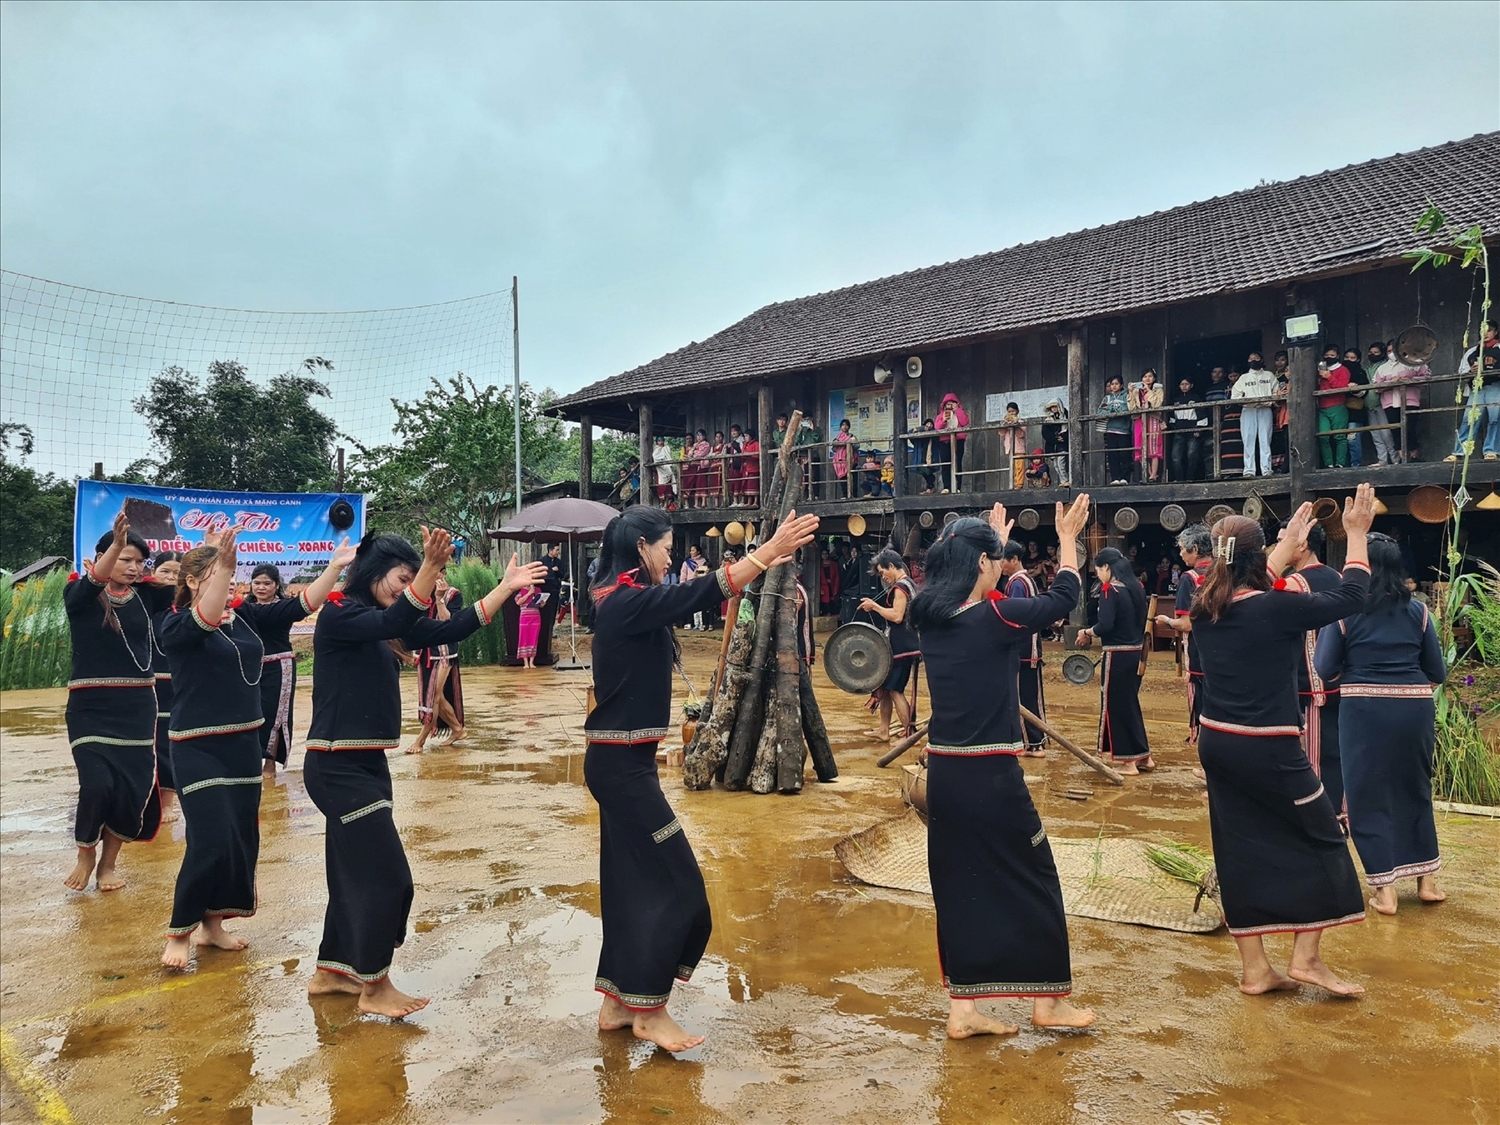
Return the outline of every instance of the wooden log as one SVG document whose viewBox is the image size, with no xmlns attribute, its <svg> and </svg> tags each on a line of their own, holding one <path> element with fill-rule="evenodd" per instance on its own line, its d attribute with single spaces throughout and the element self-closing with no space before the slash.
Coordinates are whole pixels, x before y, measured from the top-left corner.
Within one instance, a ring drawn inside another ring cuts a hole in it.
<svg viewBox="0 0 1500 1125">
<path fill-rule="evenodd" d="M 766 706 L 766 720 L 761 724 L 754 759 L 745 786 L 755 793 L 766 794 L 771 792 L 776 782 L 776 759 L 777 725 L 773 714 L 776 703 L 776 689 L 773 683 Z"/>
<path fill-rule="evenodd" d="M 787 572 L 787 567 L 774 567 L 762 577 L 760 599 L 755 619 L 753 643 L 747 666 L 749 678 L 740 702 L 740 707 L 747 715 L 755 715 L 763 710 L 767 686 L 765 673 L 774 634 L 774 609 Z M 732 790 L 745 788 L 757 754 L 756 745 L 761 732 L 759 728 L 741 720 L 734 723 L 725 768 L 725 785 Z"/>
<path fill-rule="evenodd" d="M 725 762 L 730 734 L 733 729 L 745 688 L 751 678 L 749 663 L 752 646 L 753 626 L 747 622 L 734 628 L 725 664 L 725 670 L 709 716 L 699 726 L 692 741 L 686 749 L 684 765 L 684 783 L 688 789 L 706 789 L 711 786 L 716 773 Z"/>
<path fill-rule="evenodd" d="M 1020 707 L 1020 712 L 1024 721 L 1036 727 L 1056 741 L 1066 750 L 1118 786 L 1124 786 L 1124 777 L 1100 759 L 1080 748 L 1050 724 L 1032 713 L 1024 707 Z"/>
<path fill-rule="evenodd" d="M 788 582 L 776 614 L 777 633 L 776 638 L 774 708 L 767 714 L 767 726 L 776 725 L 776 788 L 783 793 L 800 792 L 805 772 L 806 749 L 802 731 L 800 672 L 803 665 L 798 651 L 797 636 L 798 586 L 795 576 Z"/>
<path fill-rule="evenodd" d="M 901 739 L 877 760 L 877 766 L 883 768 L 887 767 L 924 737 L 927 731 L 927 723 L 920 723 L 912 734 Z"/>
<path fill-rule="evenodd" d="M 820 782 L 830 782 L 838 778 L 838 770 L 833 754 L 825 723 L 814 693 L 811 672 L 804 663 L 800 668 L 799 679 L 802 724 L 804 736 L 810 751 L 816 776 Z"/>
</svg>

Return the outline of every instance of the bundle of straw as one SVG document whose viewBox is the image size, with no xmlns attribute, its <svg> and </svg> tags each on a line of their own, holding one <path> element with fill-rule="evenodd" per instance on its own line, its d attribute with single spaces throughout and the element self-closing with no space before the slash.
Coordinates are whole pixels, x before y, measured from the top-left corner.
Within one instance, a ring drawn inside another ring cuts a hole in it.
<svg viewBox="0 0 1500 1125">
<path fill-rule="evenodd" d="M 1146 854 L 1151 863 L 1173 878 L 1197 886 L 1202 886 L 1206 877 L 1214 868 L 1212 855 L 1200 848 L 1190 844 L 1170 841 L 1162 844 L 1147 845 Z"/>
</svg>

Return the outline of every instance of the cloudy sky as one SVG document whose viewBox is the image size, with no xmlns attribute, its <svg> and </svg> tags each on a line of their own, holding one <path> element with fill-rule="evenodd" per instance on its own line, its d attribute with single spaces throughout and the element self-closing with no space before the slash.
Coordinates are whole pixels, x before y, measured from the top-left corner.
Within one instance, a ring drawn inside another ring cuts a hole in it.
<svg viewBox="0 0 1500 1125">
<path fill-rule="evenodd" d="M 4 3 L 0 35 L 0 259 L 8 269 L 116 292 L 231 307 L 313 310 L 405 306 L 502 289 L 521 275 L 524 376 L 566 392 L 720 329 L 762 304 L 997 248 L 1500 127 L 1500 4 L 1303 4 L 734 5 L 134 4 Z"/>
</svg>

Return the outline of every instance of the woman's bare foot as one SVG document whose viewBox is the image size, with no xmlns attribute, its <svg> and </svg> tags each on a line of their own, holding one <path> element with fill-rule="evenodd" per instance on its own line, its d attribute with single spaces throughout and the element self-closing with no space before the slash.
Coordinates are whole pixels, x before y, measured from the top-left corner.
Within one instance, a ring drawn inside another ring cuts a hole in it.
<svg viewBox="0 0 1500 1125">
<path fill-rule="evenodd" d="M 428 998 L 412 997 L 397 990 L 387 976 L 378 981 L 364 984 L 357 1006 L 362 1012 L 383 1016 L 393 1019 L 400 1019 L 426 1007 L 430 1002 Z"/>
<path fill-rule="evenodd" d="M 75 866 L 64 882 L 65 887 L 72 890 L 81 891 L 86 889 L 96 866 L 96 853 L 93 847 L 78 847 Z"/>
<path fill-rule="evenodd" d="M 408 754 L 423 754 L 426 737 L 425 733 L 413 742 L 404 752 Z"/>
<path fill-rule="evenodd" d="M 613 1031 L 632 1027 L 634 1021 L 635 1013 L 630 1009 L 611 996 L 606 995 L 600 1010 L 598 1021 L 599 1028 L 603 1031 Z"/>
<path fill-rule="evenodd" d="M 1042 759 L 1046 758 L 1046 751 L 1041 749 L 1025 750 L 1021 756 L 1029 758 L 1035 758 Z"/>
<path fill-rule="evenodd" d="M 1115 770 L 1123 776 L 1136 776 L 1141 772 L 1135 760 L 1129 761 L 1119 762 L 1114 764 Z"/>
<path fill-rule="evenodd" d="M 1300 988 L 1301 984 L 1266 964 L 1253 971 L 1248 968 L 1243 972 L 1239 987 L 1240 991 L 1247 995 L 1259 995 L 1280 991 L 1294 991 Z"/>
<path fill-rule="evenodd" d="M 1387 885 L 1376 889 L 1370 900 L 1371 906 L 1379 913 L 1386 916 L 1392 916 L 1396 914 L 1398 909 L 1397 894 L 1394 885 Z"/>
<path fill-rule="evenodd" d="M 1295 980 L 1319 986 L 1338 996 L 1352 997 L 1364 994 L 1365 990 L 1361 985 L 1345 981 L 1337 976 L 1317 956 L 1300 964 L 1295 959 L 1287 971 L 1287 975 Z M 1297 954 L 1294 948 L 1294 959 Z"/>
<path fill-rule="evenodd" d="M 263 767 L 262 769 L 263 777 L 274 778 L 276 774 L 277 763 L 275 759 L 267 758 L 263 760 Z"/>
<path fill-rule="evenodd" d="M 979 1035 L 1011 1035 L 1019 1033 L 1019 1027 L 990 1017 L 979 1011 L 974 1001 L 954 997 L 950 1002 L 950 1012 L 947 1020 L 946 1031 L 950 1039 L 960 1040 Z"/>
<path fill-rule="evenodd" d="M 96 883 L 100 891 L 107 892 L 121 889 L 126 886 L 126 879 L 116 871 L 116 862 L 125 840 L 106 829 L 102 834 L 99 863 L 95 872 Z"/>
<path fill-rule="evenodd" d="M 1033 1003 L 1032 1024 L 1038 1027 L 1063 1028 L 1083 1028 L 1092 1025 L 1096 1019 L 1096 1014 L 1092 1009 L 1075 1007 L 1062 998 L 1036 998 Z"/>
<path fill-rule="evenodd" d="M 875 741 L 889 743 L 890 739 L 890 734 L 889 729 L 883 732 L 872 728 L 862 731 L 863 735 Z"/>
<path fill-rule="evenodd" d="M 124 888 L 127 884 L 125 877 L 117 872 L 112 862 L 107 867 L 105 861 L 101 859 L 96 874 L 96 878 L 98 889 L 103 892 L 115 891 Z"/>
<path fill-rule="evenodd" d="M 1194 767 L 1192 771 L 1194 777 L 1201 781 L 1206 781 L 1206 772 L 1200 767 Z"/>
<path fill-rule="evenodd" d="M 1430 904 L 1443 902 L 1447 898 L 1446 894 L 1438 887 L 1435 875 L 1426 875 L 1418 877 L 1418 897 L 1421 902 Z"/>
<path fill-rule="evenodd" d="M 362 994 L 363 988 L 359 982 L 342 974 L 319 968 L 309 980 L 307 990 L 309 995 L 349 994 L 358 995 Z"/>
<path fill-rule="evenodd" d="M 1147 755 L 1145 758 L 1138 761 L 1137 766 L 1139 772 L 1144 773 L 1153 771 L 1158 767 L 1151 755 Z"/>
<path fill-rule="evenodd" d="M 250 945 L 248 939 L 225 930 L 221 918 L 215 916 L 205 917 L 202 924 L 191 934 L 194 946 L 209 946 L 231 952 L 243 950 Z"/>
<path fill-rule="evenodd" d="M 174 791 L 163 788 L 160 792 L 161 810 L 161 823 L 174 823 L 180 819 L 181 813 L 177 797 Z"/>
<path fill-rule="evenodd" d="M 462 741 L 466 738 L 466 728 L 461 725 L 452 729 L 451 735 L 448 741 L 450 745 L 458 743 Z"/>
<path fill-rule="evenodd" d="M 690 1034 L 678 1025 L 663 1007 L 647 1011 L 633 1012 L 632 1030 L 636 1037 L 651 1042 L 671 1053 L 686 1051 L 701 1045 L 705 1040 L 704 1036 Z"/>
<path fill-rule="evenodd" d="M 168 938 L 161 959 L 162 965 L 168 968 L 179 970 L 186 970 L 190 963 L 193 944 L 192 939 L 194 931 L 178 935 L 173 935 Z"/>
</svg>

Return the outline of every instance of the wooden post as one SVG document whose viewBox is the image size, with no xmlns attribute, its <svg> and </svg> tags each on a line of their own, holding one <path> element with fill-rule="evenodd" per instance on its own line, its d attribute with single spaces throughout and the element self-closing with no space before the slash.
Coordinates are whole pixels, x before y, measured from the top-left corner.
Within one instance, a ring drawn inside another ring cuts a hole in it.
<svg viewBox="0 0 1500 1125">
<path fill-rule="evenodd" d="M 341 446 L 337 448 L 337 465 L 336 486 L 335 491 L 343 494 L 345 482 L 345 448 Z"/>
<path fill-rule="evenodd" d="M 1081 490 L 1090 483 L 1086 475 L 1086 459 L 1084 453 L 1086 431 L 1081 416 L 1086 412 L 1089 399 L 1086 393 L 1085 380 L 1086 375 L 1085 330 L 1081 325 L 1069 331 L 1067 338 L 1068 423 L 1067 427 L 1069 479 L 1074 490 Z"/>
<path fill-rule="evenodd" d="M 905 497 L 907 488 L 907 442 L 905 438 L 907 427 L 906 385 L 907 381 L 904 363 L 896 363 L 892 378 L 892 388 L 890 397 L 893 435 L 892 449 L 895 465 L 894 496 Z M 855 475 L 851 464 L 851 481 Z"/>
<path fill-rule="evenodd" d="M 643 402 L 638 406 L 640 453 L 640 476 L 639 503 L 650 506 L 654 501 L 654 489 L 650 486 L 653 444 L 652 423 L 652 409 L 649 402 Z"/>
<path fill-rule="evenodd" d="M 1317 363 L 1322 351 L 1315 342 L 1289 347 L 1288 436 L 1288 463 L 1290 478 L 1290 506 L 1293 511 L 1307 499 L 1306 473 L 1318 467 L 1317 434 Z M 1295 311 L 1298 315 L 1314 311 L 1310 298 L 1302 297 L 1297 300 Z"/>
<path fill-rule="evenodd" d="M 775 418 L 773 389 L 769 383 L 763 383 L 758 387 L 757 396 L 758 441 L 760 448 L 760 495 L 762 512 L 775 510 L 769 505 L 768 492 L 774 462 L 771 441 Z"/>
<path fill-rule="evenodd" d="M 582 414 L 580 420 L 579 497 L 585 499 L 592 499 L 593 427 L 590 414 Z M 643 488 L 645 477 L 645 466 L 643 462 Z M 654 473 L 652 482 L 654 485 Z"/>
<path fill-rule="evenodd" d="M 104 463 L 101 461 L 94 463 L 93 474 L 93 479 L 97 481 L 102 481 L 105 479 L 104 472 Z"/>
</svg>

